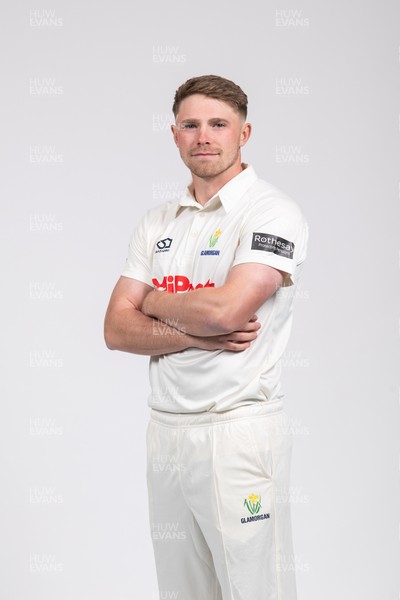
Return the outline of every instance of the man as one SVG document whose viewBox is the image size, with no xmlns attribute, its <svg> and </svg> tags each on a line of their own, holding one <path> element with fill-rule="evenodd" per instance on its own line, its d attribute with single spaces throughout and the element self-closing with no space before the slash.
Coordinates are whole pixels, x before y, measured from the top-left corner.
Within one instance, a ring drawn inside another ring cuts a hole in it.
<svg viewBox="0 0 400 600">
<path fill-rule="evenodd" d="M 105 319 L 105 337 L 108 348 L 150 356 L 151 416 L 147 432 L 149 509 L 160 596 L 171 593 L 180 600 L 294 600 L 296 596 L 289 504 L 282 501 L 289 484 L 291 439 L 280 386 L 280 359 L 286 346 L 291 326 L 294 292 L 306 254 L 307 225 L 296 203 L 273 186 L 257 178 L 253 168 L 241 162 L 241 150 L 251 135 L 251 126 L 247 121 L 247 95 L 233 82 L 214 75 L 191 78 L 176 91 L 173 109 L 176 121 L 171 130 L 182 160 L 191 172 L 192 182 L 179 200 L 148 211 L 132 236 L 126 267 L 113 292 Z"/>
</svg>

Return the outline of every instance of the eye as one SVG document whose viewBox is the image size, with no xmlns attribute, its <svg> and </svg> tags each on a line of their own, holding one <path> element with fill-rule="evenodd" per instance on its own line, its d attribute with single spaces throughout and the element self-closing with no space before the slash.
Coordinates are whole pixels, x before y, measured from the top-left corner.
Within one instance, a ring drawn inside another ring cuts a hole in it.
<svg viewBox="0 0 400 600">
<path fill-rule="evenodd" d="M 182 129 L 194 129 L 196 128 L 196 124 L 194 123 L 184 123 L 180 125 L 181 130 Z"/>
<path fill-rule="evenodd" d="M 226 124 L 222 122 L 218 122 L 214 124 L 214 127 L 218 128 L 222 128 L 226 126 Z"/>
</svg>

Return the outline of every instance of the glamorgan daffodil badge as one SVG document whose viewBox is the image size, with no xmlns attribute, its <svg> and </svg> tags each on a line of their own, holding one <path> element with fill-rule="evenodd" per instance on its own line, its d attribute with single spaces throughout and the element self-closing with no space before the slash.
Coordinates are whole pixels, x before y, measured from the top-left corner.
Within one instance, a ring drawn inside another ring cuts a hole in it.
<svg viewBox="0 0 400 600">
<path fill-rule="evenodd" d="M 221 236 L 222 231 L 218 228 L 209 239 L 209 247 L 212 248 L 217 244 L 220 234 Z"/>
<path fill-rule="evenodd" d="M 252 515 L 256 514 L 260 511 L 261 505 L 261 497 L 252 493 L 249 497 L 244 500 L 244 505 L 249 511 Z"/>
</svg>

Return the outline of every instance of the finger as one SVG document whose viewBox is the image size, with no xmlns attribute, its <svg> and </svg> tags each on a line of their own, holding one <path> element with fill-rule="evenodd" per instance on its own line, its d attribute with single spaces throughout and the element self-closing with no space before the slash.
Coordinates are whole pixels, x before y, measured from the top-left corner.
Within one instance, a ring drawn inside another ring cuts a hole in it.
<svg viewBox="0 0 400 600">
<path fill-rule="evenodd" d="M 249 348 L 251 344 L 249 343 L 251 342 L 238 343 L 231 341 L 227 341 L 226 343 L 225 341 L 224 349 L 230 351 L 237 352 L 241 352 Z"/>
<path fill-rule="evenodd" d="M 242 343 L 247 342 L 254 341 L 257 337 L 257 332 L 235 332 L 232 334 L 228 334 L 226 337 L 226 341 Z"/>
<path fill-rule="evenodd" d="M 257 331 L 261 328 L 261 324 L 258 322 L 249 322 L 243 326 L 238 332 L 250 332 Z M 235 333 L 237 332 L 232 332 Z"/>
<path fill-rule="evenodd" d="M 253 322 L 248 322 L 242 330 L 243 331 L 256 331 L 260 329 L 261 327 L 261 323 L 257 321 Z"/>
</svg>

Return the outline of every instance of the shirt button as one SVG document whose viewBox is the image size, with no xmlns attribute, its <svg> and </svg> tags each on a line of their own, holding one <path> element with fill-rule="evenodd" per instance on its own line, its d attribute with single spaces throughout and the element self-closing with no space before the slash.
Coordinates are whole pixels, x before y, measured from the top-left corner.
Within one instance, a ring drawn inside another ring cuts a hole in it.
<svg viewBox="0 0 400 600">
<path fill-rule="evenodd" d="M 201 219 L 202 217 L 203 219 L 205 215 L 202 211 L 200 214 Z"/>
<path fill-rule="evenodd" d="M 195 231 L 192 233 L 192 237 L 197 237 L 198 233 L 198 231 Z"/>
</svg>

